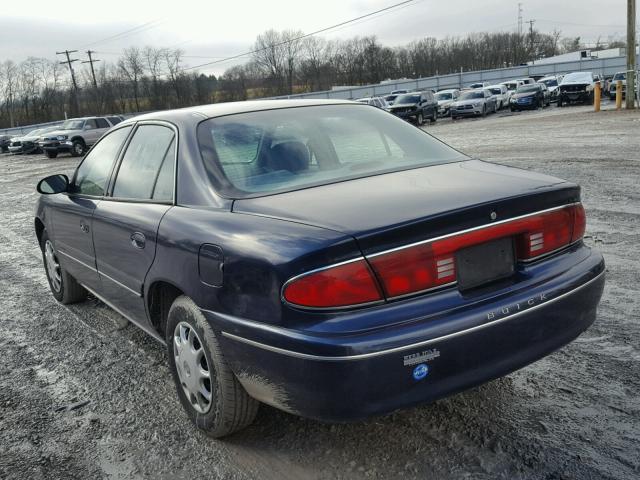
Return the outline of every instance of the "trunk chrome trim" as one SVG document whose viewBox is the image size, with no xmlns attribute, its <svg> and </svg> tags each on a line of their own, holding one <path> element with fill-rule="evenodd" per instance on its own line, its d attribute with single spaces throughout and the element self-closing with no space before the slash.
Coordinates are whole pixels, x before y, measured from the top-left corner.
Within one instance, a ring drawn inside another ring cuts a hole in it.
<svg viewBox="0 0 640 480">
<path fill-rule="evenodd" d="M 574 202 L 560 206 L 538 211 L 523 215 L 485 224 L 467 229 L 454 232 L 429 239 L 423 240 L 391 249 L 379 252 L 373 254 L 365 255 L 366 258 L 372 258 L 402 250 L 416 246 L 441 240 L 455 236 L 464 234 L 501 224 L 519 220 L 533 216 L 558 210 L 580 204 L 580 202 Z"/>
<path fill-rule="evenodd" d="M 507 316 L 466 329 L 423 341 L 379 351 L 361 354 L 342 356 L 326 356 L 316 355 L 293 351 L 269 345 L 242 337 L 225 331 L 221 332 L 224 337 L 265 350 L 284 355 L 308 360 L 319 361 L 349 361 L 362 360 L 390 354 L 415 348 L 420 348 L 435 343 L 451 339 L 493 326 L 497 325 L 506 321 L 537 310 L 544 306 L 550 305 L 585 288 L 598 280 L 604 276 L 605 272 L 604 270 L 593 278 L 571 290 L 549 300 L 545 302 Z"/>
</svg>

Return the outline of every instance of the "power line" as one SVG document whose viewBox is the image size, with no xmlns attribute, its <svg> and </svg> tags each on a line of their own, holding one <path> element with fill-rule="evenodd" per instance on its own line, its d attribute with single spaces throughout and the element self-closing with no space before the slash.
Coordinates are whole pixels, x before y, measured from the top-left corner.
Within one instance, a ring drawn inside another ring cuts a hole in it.
<svg viewBox="0 0 640 480">
<path fill-rule="evenodd" d="M 184 71 L 191 70 L 228 61 L 256 53 L 271 48 L 276 47 L 290 43 L 334 29 L 380 13 L 385 12 L 398 7 L 404 5 L 414 2 L 416 0 L 406 0 L 378 10 L 331 26 L 320 29 L 310 33 L 301 35 L 297 37 L 263 48 L 250 51 L 228 57 L 218 60 L 197 65 L 188 67 L 181 69 Z"/>
<path fill-rule="evenodd" d="M 137 34 L 142 32 L 142 31 L 157 27 L 162 22 L 160 19 L 156 19 L 137 26 L 114 35 L 104 38 L 82 46 L 79 48 L 84 48 L 116 39 L 120 39 L 133 34 Z"/>
</svg>

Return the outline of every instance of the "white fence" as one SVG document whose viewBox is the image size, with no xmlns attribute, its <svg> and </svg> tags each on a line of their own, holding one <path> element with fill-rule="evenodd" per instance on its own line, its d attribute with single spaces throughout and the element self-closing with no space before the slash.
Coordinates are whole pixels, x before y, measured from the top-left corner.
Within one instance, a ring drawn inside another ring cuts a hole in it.
<svg viewBox="0 0 640 480">
<path fill-rule="evenodd" d="M 340 89 L 273 97 L 278 99 L 297 98 L 322 99 L 352 99 L 365 97 L 386 95 L 392 91 L 401 89 L 414 90 L 433 89 L 437 91 L 443 89 L 464 87 L 476 82 L 485 82 L 498 83 L 516 78 L 542 75 L 546 76 L 551 75 L 564 74 L 577 71 L 590 71 L 596 74 L 610 76 L 617 72 L 626 70 L 626 56 L 601 59 L 586 59 L 568 62 L 533 65 L 527 65 L 498 69 L 480 71 L 466 72 L 422 78 L 413 80 L 407 80 Z"/>
</svg>

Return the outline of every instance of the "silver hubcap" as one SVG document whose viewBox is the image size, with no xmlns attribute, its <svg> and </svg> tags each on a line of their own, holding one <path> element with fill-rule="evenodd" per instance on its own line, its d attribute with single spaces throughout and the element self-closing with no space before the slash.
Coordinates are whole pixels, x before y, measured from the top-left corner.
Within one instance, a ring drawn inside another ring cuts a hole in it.
<svg viewBox="0 0 640 480">
<path fill-rule="evenodd" d="M 45 258 L 48 276 L 50 280 L 52 286 L 55 291 L 58 292 L 60 291 L 62 283 L 61 276 L 61 269 L 56 256 L 54 252 L 53 246 L 50 240 L 47 240 L 45 244 Z"/>
<path fill-rule="evenodd" d="M 83 146 L 80 143 L 76 143 L 74 147 L 77 154 L 82 154 L 83 150 Z"/>
<path fill-rule="evenodd" d="M 184 392 L 194 409 L 200 413 L 207 413 L 211 406 L 212 397 L 211 384 L 211 374 L 205 354 L 203 345 L 194 329 L 187 322 L 181 322 L 175 327 L 173 347 L 175 364 L 180 382 Z"/>
</svg>

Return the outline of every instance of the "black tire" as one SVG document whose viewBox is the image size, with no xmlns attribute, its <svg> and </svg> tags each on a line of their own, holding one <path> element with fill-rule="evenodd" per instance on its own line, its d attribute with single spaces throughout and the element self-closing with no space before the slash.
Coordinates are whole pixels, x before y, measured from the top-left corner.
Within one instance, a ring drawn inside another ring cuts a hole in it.
<svg viewBox="0 0 640 480">
<path fill-rule="evenodd" d="M 52 159 L 57 157 L 58 153 L 57 151 L 46 150 L 45 153 L 48 158 Z"/>
<path fill-rule="evenodd" d="M 482 117 L 486 117 L 487 113 L 486 103 L 483 107 L 483 110 L 481 115 Z"/>
<path fill-rule="evenodd" d="M 83 140 L 79 139 L 75 139 L 72 143 L 71 150 L 71 155 L 75 157 L 83 156 L 86 152 L 86 146 Z"/>
<path fill-rule="evenodd" d="M 59 288 L 56 288 L 56 282 L 52 277 L 48 263 L 46 251 L 47 243 L 51 245 L 54 255 L 54 259 L 57 263 L 57 257 L 53 243 L 50 239 L 45 229 L 42 234 L 40 245 L 43 258 L 43 262 L 47 278 L 52 294 L 56 300 L 65 305 L 79 302 L 85 300 L 87 296 L 87 290 L 81 285 L 58 263 L 59 279 Z"/>
<path fill-rule="evenodd" d="M 458 117 L 457 116 L 452 114 L 451 117 L 452 121 L 456 121 Z"/>
<path fill-rule="evenodd" d="M 423 113 L 421 112 L 417 113 L 416 122 L 418 126 L 422 126 L 424 123 Z"/>
<path fill-rule="evenodd" d="M 199 309 L 191 299 L 185 296 L 180 296 L 173 303 L 169 311 L 165 336 L 166 340 L 170 368 L 181 404 L 194 424 L 208 435 L 215 438 L 219 438 L 233 433 L 244 428 L 253 422 L 257 413 L 259 402 L 248 395 L 227 364 L 215 334 L 213 330 Z M 204 413 L 197 411 L 185 393 L 176 367 L 174 349 L 174 332 L 177 326 L 182 323 L 187 323 L 195 332 L 202 345 L 210 376 L 210 387 L 211 397 L 209 410 Z"/>
<path fill-rule="evenodd" d="M 437 122 L 437 109 L 434 108 L 430 122 L 433 123 Z"/>
</svg>

